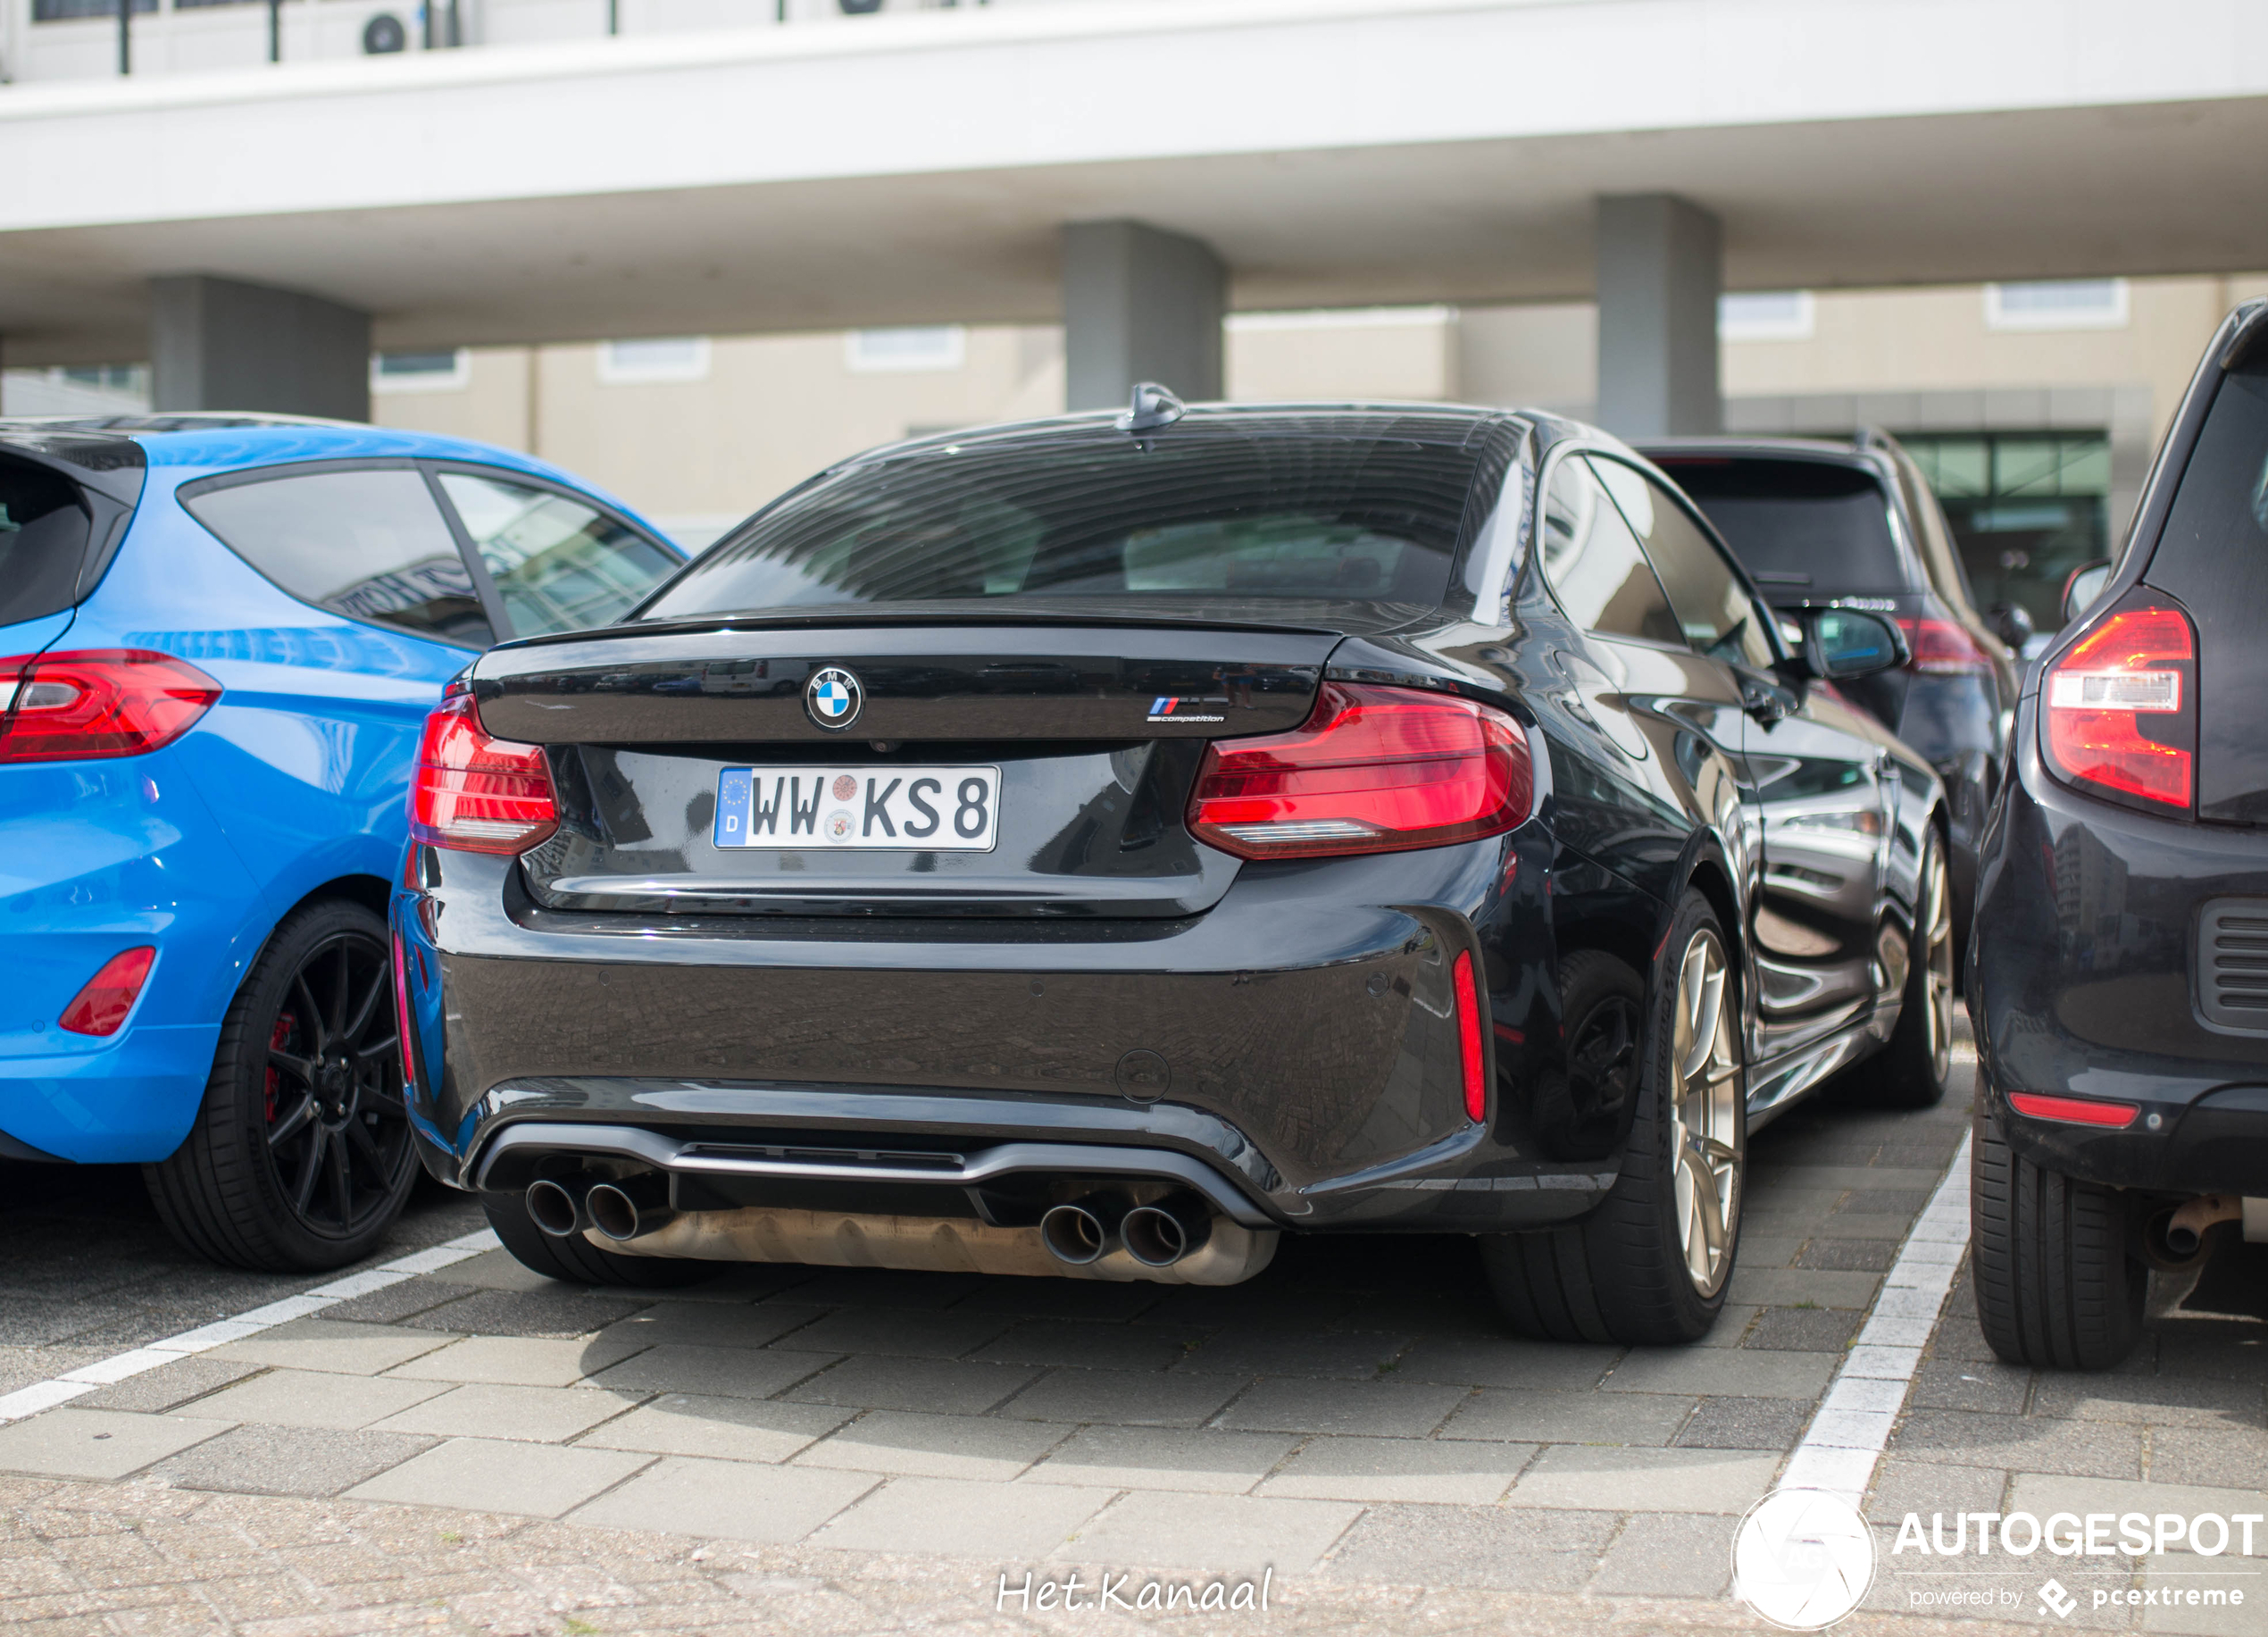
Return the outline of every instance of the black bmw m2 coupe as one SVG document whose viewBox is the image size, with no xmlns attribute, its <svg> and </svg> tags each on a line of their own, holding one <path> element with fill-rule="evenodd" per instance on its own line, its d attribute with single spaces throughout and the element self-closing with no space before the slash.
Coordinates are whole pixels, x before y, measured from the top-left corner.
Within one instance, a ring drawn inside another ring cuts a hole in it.
<svg viewBox="0 0 2268 1637">
<path fill-rule="evenodd" d="M 1905 639 L 1879 614 L 1818 609 L 1793 649 L 1710 528 L 1655 469 L 1601 433 L 1546 414 L 1428 406 L 1189 407 L 1146 386 L 1130 409 L 930 438 L 847 460 L 758 512 L 613 629 L 492 648 L 428 723 L 394 922 L 413 1124 L 430 1170 L 480 1194 L 501 1239 L 529 1267 L 566 1280 L 669 1284 L 739 1259 L 1232 1284 L 1264 1267 L 1283 1233 L 1410 1230 L 1476 1233 L 1508 1322 L 1541 1337 L 1668 1343 L 1701 1335 L 1721 1308 L 1739 1244 L 1747 1133 L 1839 1072 L 1889 1101 L 1934 1101 L 1947 1074 L 1952 965 L 1942 791 L 1934 773 L 1833 686 L 1905 661 Z"/>
</svg>

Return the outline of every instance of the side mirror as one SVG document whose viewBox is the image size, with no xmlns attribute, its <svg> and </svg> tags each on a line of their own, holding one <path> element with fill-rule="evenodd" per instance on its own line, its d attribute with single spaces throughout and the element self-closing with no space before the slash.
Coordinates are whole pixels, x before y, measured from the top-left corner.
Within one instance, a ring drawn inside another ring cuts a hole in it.
<svg viewBox="0 0 2268 1637">
<path fill-rule="evenodd" d="M 1993 630 L 2004 644 L 2013 650 L 2021 650 L 2036 631 L 2036 625 L 2028 611 L 2020 605 L 2004 602 L 1994 606 L 1989 614 Z"/>
<path fill-rule="evenodd" d="M 2098 561 L 2083 564 L 2072 572 L 2065 581 L 2062 599 L 2063 620 L 2067 623 L 2078 618 L 2101 594 L 2110 577 L 2113 565 L 2109 561 Z"/>
<path fill-rule="evenodd" d="M 1856 680 L 1909 664 L 1912 651 L 1904 632 L 1893 620 L 1879 614 L 1851 609 L 1807 610 L 1801 618 L 1805 628 L 1804 661 L 1812 676 L 1834 681 Z"/>
</svg>

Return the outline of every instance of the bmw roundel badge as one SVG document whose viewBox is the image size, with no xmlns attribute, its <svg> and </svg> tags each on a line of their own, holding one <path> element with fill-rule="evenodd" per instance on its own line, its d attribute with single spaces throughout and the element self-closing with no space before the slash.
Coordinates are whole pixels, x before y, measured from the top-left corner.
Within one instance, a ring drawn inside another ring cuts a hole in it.
<svg viewBox="0 0 2268 1637">
<path fill-rule="evenodd" d="M 804 688 L 804 702 L 809 717 L 822 730 L 838 731 L 849 728 L 859 715 L 863 705 L 863 687 L 851 671 L 838 666 L 825 666 L 813 672 Z"/>
</svg>

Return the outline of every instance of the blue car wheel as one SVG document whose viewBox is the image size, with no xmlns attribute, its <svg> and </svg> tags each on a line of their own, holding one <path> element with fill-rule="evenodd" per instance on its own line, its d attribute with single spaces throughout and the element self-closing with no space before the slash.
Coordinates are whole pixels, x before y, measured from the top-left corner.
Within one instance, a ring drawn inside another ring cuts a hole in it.
<svg viewBox="0 0 2268 1637">
<path fill-rule="evenodd" d="M 417 1170 L 405 1110 L 389 947 L 385 922 L 361 904 L 330 899 L 308 906 L 280 925 L 229 1009 L 203 1102 L 191 1132 L 172 1157 L 144 1168 L 152 1197 L 167 1226 L 189 1247 L 219 1262 L 278 1271 L 329 1268 L 356 1261 L 371 1251 L 400 1211 Z"/>
</svg>

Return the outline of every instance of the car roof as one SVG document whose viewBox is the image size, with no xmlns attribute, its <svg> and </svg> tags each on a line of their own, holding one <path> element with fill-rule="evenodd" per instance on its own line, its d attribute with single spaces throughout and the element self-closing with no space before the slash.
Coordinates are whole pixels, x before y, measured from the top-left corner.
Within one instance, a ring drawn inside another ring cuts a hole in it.
<svg viewBox="0 0 2268 1637">
<path fill-rule="evenodd" d="M 1876 450 L 1858 442 L 1786 437 L 1694 436 L 1638 440 L 1633 447 L 1655 461 L 1682 457 L 1753 458 L 1794 458 L 1837 464 L 1879 472 Z"/>
<path fill-rule="evenodd" d="M 302 416 L 232 412 L 166 412 L 113 415 L 0 418 L 0 447 L 17 443 L 29 452 L 43 451 L 66 441 L 73 447 L 73 464 L 86 465 L 88 453 L 113 443 L 130 462 L 137 448 L 148 468 L 188 469 L 200 475 L 307 462 L 361 459 L 416 459 L 455 461 L 512 470 L 592 495 L 666 540 L 642 515 L 607 491 L 549 463 L 499 446 L 440 434 Z"/>
</svg>

